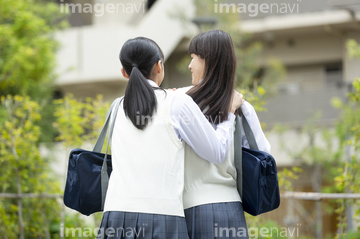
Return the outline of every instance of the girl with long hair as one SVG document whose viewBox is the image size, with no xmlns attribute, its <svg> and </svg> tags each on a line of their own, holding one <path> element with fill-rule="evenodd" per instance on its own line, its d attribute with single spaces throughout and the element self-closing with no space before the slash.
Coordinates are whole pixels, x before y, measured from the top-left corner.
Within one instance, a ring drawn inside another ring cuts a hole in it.
<svg viewBox="0 0 360 239">
<path fill-rule="evenodd" d="M 223 163 L 217 164 L 204 160 L 189 146 L 185 145 L 185 179 L 184 200 L 185 216 L 190 239 L 235 238 L 248 238 L 247 228 L 240 196 L 237 190 L 236 181 L 237 176 L 234 161 L 234 147 L 249 147 L 245 136 L 243 133 L 241 145 L 232 144 Z M 228 120 L 227 110 L 231 102 L 231 96 L 234 89 L 236 64 L 236 59 L 234 47 L 231 37 L 228 33 L 218 30 L 212 30 L 198 35 L 193 38 L 189 46 L 189 53 L 191 57 L 189 68 L 192 73 L 192 87 L 179 90 L 185 92 L 197 103 L 210 123 L 217 127 Z M 261 128 L 259 120 L 253 107 L 244 100 L 242 117 L 246 117 L 253 131 L 260 150 L 270 152 L 270 146 Z"/>
</svg>

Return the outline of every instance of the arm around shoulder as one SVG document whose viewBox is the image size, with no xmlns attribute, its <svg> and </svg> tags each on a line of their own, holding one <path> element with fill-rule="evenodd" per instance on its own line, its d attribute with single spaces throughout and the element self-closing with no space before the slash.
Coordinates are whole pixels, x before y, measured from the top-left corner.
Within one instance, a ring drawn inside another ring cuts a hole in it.
<svg viewBox="0 0 360 239">
<path fill-rule="evenodd" d="M 229 120 L 222 123 L 215 129 L 209 122 L 203 114 L 197 104 L 188 95 L 180 94 L 175 97 L 171 107 L 172 123 L 179 137 L 187 143 L 201 158 L 214 163 L 220 163 L 224 161 L 229 150 L 233 137 L 233 128 L 235 117 L 233 114 L 229 113 Z"/>
</svg>

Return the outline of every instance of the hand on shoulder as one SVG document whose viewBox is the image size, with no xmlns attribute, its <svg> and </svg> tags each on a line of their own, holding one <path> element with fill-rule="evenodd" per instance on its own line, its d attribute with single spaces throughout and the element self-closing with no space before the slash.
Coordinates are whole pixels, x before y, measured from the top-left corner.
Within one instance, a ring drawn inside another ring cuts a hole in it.
<svg viewBox="0 0 360 239">
<path fill-rule="evenodd" d="M 243 95 L 235 90 L 233 92 L 232 98 L 232 102 L 230 106 L 229 112 L 233 113 L 234 114 L 237 109 L 240 108 L 244 101 L 243 96 Z"/>
</svg>

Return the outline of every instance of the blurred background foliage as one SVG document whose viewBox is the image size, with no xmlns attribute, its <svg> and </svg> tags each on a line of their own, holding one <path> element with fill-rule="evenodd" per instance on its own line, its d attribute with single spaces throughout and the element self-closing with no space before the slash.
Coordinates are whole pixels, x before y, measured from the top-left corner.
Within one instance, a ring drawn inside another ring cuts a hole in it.
<svg viewBox="0 0 360 239">
<path fill-rule="evenodd" d="M 55 133 L 50 121 L 54 121 L 52 100 L 54 92 L 54 87 L 53 83 L 56 77 L 54 70 L 56 65 L 56 60 L 55 53 L 59 45 L 55 39 L 53 34 L 57 30 L 62 29 L 68 26 L 66 15 L 60 13 L 58 4 L 52 3 L 51 1 L 31 0 L 0 0 L 0 95 L 16 95 L 27 96 L 32 100 L 36 101 L 40 106 L 40 113 L 45 120 L 36 123 L 40 126 L 41 132 L 40 137 L 42 141 L 51 141 Z M 4 111 L 0 111 L 1 117 Z M 1 122 L 4 118 L 0 117 Z"/>
<path fill-rule="evenodd" d="M 35 124 L 41 120 L 40 107 L 38 103 L 30 100 L 28 96 L 12 96 L 8 95 L 7 97 L 1 96 L 1 106 L 6 109 L 5 122 L 1 123 L 0 134 L 0 178 L 1 182 L 0 189 L 0 193 L 13 193 L 58 194 L 61 192 L 57 178 L 53 178 L 48 160 L 41 158 L 38 145 L 40 133 L 40 127 Z M 0 201 L 0 230 L 3 238 L 36 238 L 41 236 L 50 235 L 50 227 L 52 223 L 58 216 L 55 212 L 59 212 L 61 208 L 60 204 L 54 199 L 50 199 L 40 200 L 36 198 L 27 198 L 25 199 L 6 199 Z"/>
<path fill-rule="evenodd" d="M 0 103 L 0 193 L 62 194 L 59 179 L 55 177 L 50 166 L 52 159 L 41 157 L 39 147 L 40 143 L 52 143 L 56 135 L 61 136 L 60 131 L 55 127 L 64 123 L 54 115 L 55 109 L 54 94 L 54 88 L 56 57 L 55 53 L 59 46 L 54 36 L 55 31 L 68 27 L 67 16 L 59 12 L 59 5 L 50 1 L 34 0 L 0 0 Z M 0 238 L 59 238 L 62 201 L 55 198 L 38 198 L 8 199 L 0 199 Z M 65 222 L 68 227 L 75 227 L 85 223 L 76 215 L 67 215 Z M 91 112 L 89 105 L 79 105 L 86 108 L 86 112 Z M 94 101 L 97 113 L 102 109 L 95 104 L 100 101 Z M 72 105 L 79 106 L 78 101 Z M 80 123 L 75 120 L 74 125 Z M 81 145 L 84 142 L 76 142 Z M 98 121 L 97 125 L 103 123 Z M 90 120 L 95 121 L 94 117 Z"/>
<path fill-rule="evenodd" d="M 50 1 L 32 0 L 0 0 L 0 136 L 0 193 L 11 193 L 62 194 L 58 179 L 54 177 L 49 165 L 53 159 L 41 157 L 39 150 L 39 143 L 61 141 L 69 152 L 76 144 L 79 148 L 85 143 L 94 143 L 110 103 L 104 102 L 102 98 L 80 100 L 71 95 L 54 101 L 55 53 L 59 46 L 53 35 L 55 31 L 67 27 L 67 17 L 59 13 L 59 6 Z M 287 147 L 284 138 L 283 149 L 299 161 L 299 165 L 308 170 L 313 170 L 314 179 L 313 190 L 321 192 L 360 193 L 360 177 L 358 173 L 360 169 L 360 79 L 353 81 L 353 91 L 349 93 L 347 103 L 337 99 L 333 99 L 333 105 L 341 111 L 341 116 L 337 123 L 336 132 L 314 126 L 313 119 L 309 119 L 308 124 L 302 130 L 308 137 L 309 144 L 296 151 Z M 86 222 L 76 213 L 61 214 L 63 205 L 62 200 L 45 198 L 26 198 L 22 199 L 0 199 L 0 238 L 60 238 L 62 228 L 91 227 L 98 227 L 102 213 L 95 215 L 93 223 Z M 236 75 L 236 86 L 254 106 L 258 110 L 265 110 L 264 105 L 267 98 L 276 94 L 277 84 L 287 76 L 284 66 L 275 59 L 270 60 L 265 67 L 260 68 L 257 63 L 262 47 L 259 43 L 252 41 L 251 36 L 238 31 L 239 14 L 218 15 L 216 16 L 216 25 L 202 26 L 201 31 L 217 28 L 230 33 L 235 44 L 238 63 Z M 329 210 L 335 210 L 338 216 L 338 229 L 337 238 L 359 238 L 360 229 L 356 228 L 354 232 L 346 233 L 347 214 L 346 209 L 349 205 L 355 209 L 353 217 L 360 218 L 360 202 L 353 200 L 335 200 Z M 292 181 L 297 180 L 301 170 L 298 166 L 279 171 L 279 180 L 282 191 L 292 191 Z M 281 228 L 281 226 L 262 217 L 251 217 L 247 215 L 248 227 Z M 213 11 L 205 0 L 196 0 L 198 17 L 209 17 Z M 354 41 L 349 41 L 347 45 L 350 57 L 360 58 L 360 46 Z M 320 134 L 325 144 L 321 147 L 313 143 L 314 134 Z M 186 59 L 178 66 L 186 70 L 190 60 Z M 335 178 L 335 182 L 324 186 L 318 183 L 323 180 L 330 181 Z M 329 141 L 334 136 L 338 141 L 338 146 Z M 286 132 L 286 128 L 278 126 L 278 132 Z M 65 238 L 77 238 L 82 236 L 75 233 L 74 237 L 69 236 Z M 271 238 L 286 238 L 281 236 L 272 235 Z"/>
</svg>

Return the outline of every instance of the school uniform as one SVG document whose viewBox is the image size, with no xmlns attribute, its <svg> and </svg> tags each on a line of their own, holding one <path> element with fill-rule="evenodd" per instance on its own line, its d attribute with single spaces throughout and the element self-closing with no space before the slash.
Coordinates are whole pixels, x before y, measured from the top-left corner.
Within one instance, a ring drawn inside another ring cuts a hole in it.
<svg viewBox="0 0 360 239">
<path fill-rule="evenodd" d="M 205 161 L 194 152 L 191 147 L 185 146 L 185 177 L 184 200 L 185 216 L 190 239 L 248 238 L 248 232 L 240 197 L 237 190 L 236 183 L 237 176 L 234 161 L 234 143 L 236 147 L 249 147 L 245 134 L 242 132 L 242 142 L 232 142 L 229 152 L 224 162 L 220 164 L 216 164 Z M 265 136 L 261 128 L 258 118 L 254 109 L 249 103 L 245 101 L 243 114 L 247 119 L 253 131 L 260 150 L 270 152 L 270 145 Z"/>
<path fill-rule="evenodd" d="M 122 104 L 120 105 L 115 124 L 111 143 L 113 171 L 110 178 L 104 206 L 104 213 L 99 232 L 97 238 L 149 238 L 172 239 L 184 239 L 188 237 L 183 205 L 184 173 L 184 141 L 197 153 L 211 162 L 219 163 L 224 160 L 232 142 L 232 135 L 235 117 L 233 114 L 229 114 L 229 120 L 221 124 L 217 130 L 209 130 L 212 126 L 207 122 L 200 121 L 201 111 L 189 96 L 172 91 L 155 90 L 158 104 L 157 109 L 154 113 L 151 121 L 144 130 L 138 130 L 125 115 Z M 158 87 L 153 81 L 147 80 L 154 87 Z M 143 117 L 139 116 L 140 123 Z M 193 121 L 189 125 L 189 119 Z"/>
</svg>

